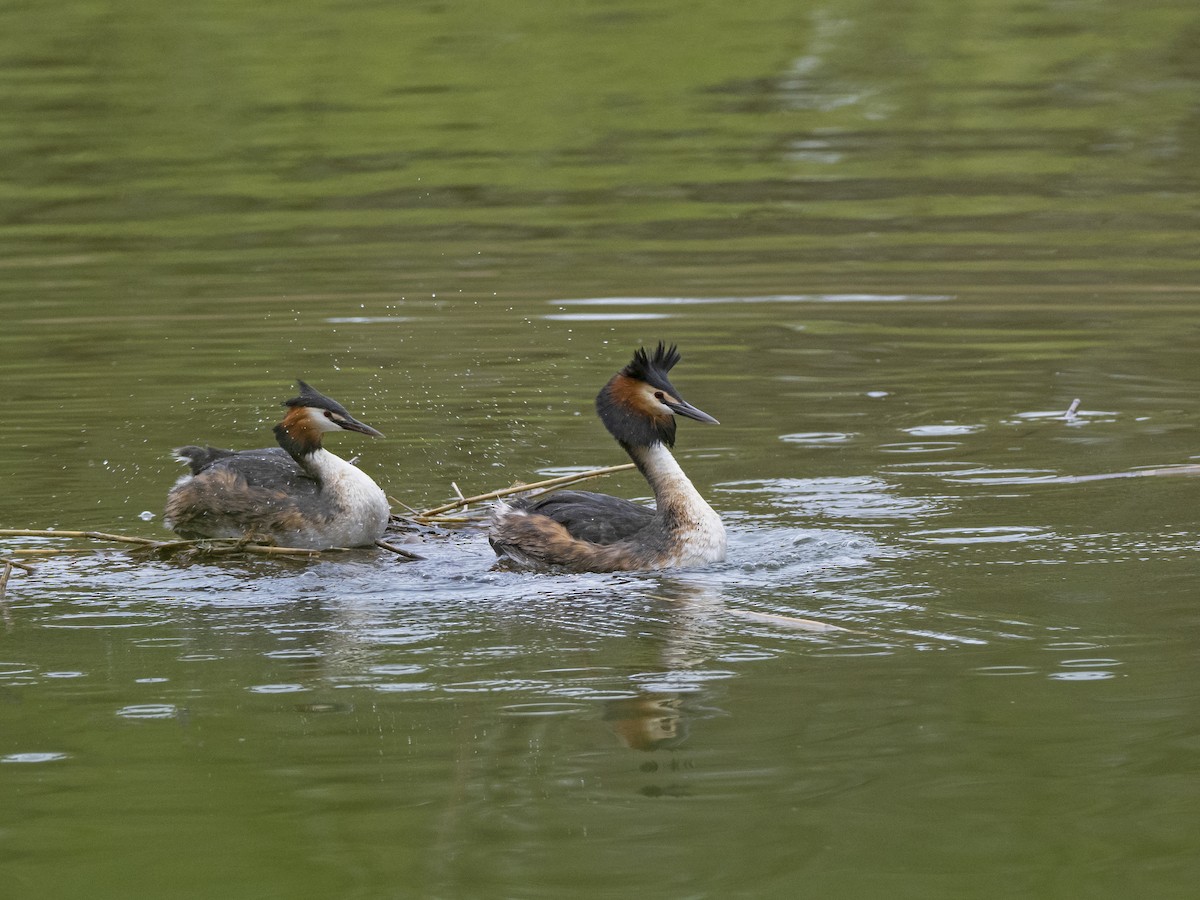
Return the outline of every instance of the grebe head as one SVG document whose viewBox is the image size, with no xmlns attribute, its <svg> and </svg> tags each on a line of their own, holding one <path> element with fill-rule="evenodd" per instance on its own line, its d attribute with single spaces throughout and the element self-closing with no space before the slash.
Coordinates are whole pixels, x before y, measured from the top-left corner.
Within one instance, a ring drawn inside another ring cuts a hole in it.
<svg viewBox="0 0 1200 900">
<path fill-rule="evenodd" d="M 322 431 L 336 431 L 340 430 L 353 431 L 376 437 L 384 437 L 382 433 L 372 427 L 353 418 L 341 404 L 317 391 L 303 381 L 298 379 L 300 395 L 284 402 L 283 405 L 291 409 L 284 420 L 291 417 L 297 412 L 307 417 L 315 427 Z"/>
<path fill-rule="evenodd" d="M 652 355 L 643 348 L 636 351 L 631 362 L 613 377 L 600 392 L 596 400 L 597 413 L 611 434 L 622 444 L 628 446 L 649 446 L 658 442 L 673 448 L 676 428 L 675 415 L 681 415 L 707 424 L 719 424 L 718 420 L 684 400 L 668 379 L 668 373 L 681 359 L 675 344 L 668 347 L 660 342 Z"/>
<path fill-rule="evenodd" d="M 282 422 L 273 429 L 280 444 L 293 455 L 313 452 L 321 448 L 322 433 L 334 431 L 352 431 L 375 437 L 383 437 L 382 433 L 370 426 L 355 419 L 341 404 L 317 391 L 303 381 L 299 380 L 300 395 L 283 402 L 289 408 Z"/>
</svg>

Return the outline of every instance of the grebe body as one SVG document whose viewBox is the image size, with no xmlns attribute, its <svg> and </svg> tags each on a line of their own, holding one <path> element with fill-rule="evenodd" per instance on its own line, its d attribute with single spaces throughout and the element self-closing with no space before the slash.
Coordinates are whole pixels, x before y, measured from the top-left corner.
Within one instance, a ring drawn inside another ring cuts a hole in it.
<svg viewBox="0 0 1200 900">
<path fill-rule="evenodd" d="M 613 496 L 583 491 L 563 491 L 538 498 L 499 504 L 493 516 L 488 539 L 503 562 L 517 569 L 559 569 L 569 571 L 649 570 L 702 565 L 725 560 L 727 535 L 721 519 L 692 484 L 672 454 L 676 428 L 675 415 L 717 425 L 717 420 L 683 400 L 666 376 L 680 358 L 677 349 L 659 344 L 652 356 L 643 349 L 604 386 L 596 400 L 597 413 L 609 432 L 621 444 L 654 491 L 656 506 L 652 509 Z"/>
<path fill-rule="evenodd" d="M 242 538 L 310 549 L 371 545 L 383 536 L 390 515 L 386 495 L 366 473 L 322 447 L 323 434 L 332 431 L 352 431 L 382 437 L 379 431 L 353 418 L 341 405 L 300 381 L 300 395 L 285 402 L 288 412 L 274 430 L 279 446 L 242 451 L 194 446 L 178 447 L 173 455 L 190 469 L 169 491 L 164 518 L 165 524 L 185 538 Z"/>
</svg>

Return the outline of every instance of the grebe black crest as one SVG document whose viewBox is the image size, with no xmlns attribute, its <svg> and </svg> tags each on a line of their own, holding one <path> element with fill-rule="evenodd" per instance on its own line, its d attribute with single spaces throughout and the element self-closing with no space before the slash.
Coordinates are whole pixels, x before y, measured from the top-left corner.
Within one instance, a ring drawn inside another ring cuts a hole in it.
<svg viewBox="0 0 1200 900">
<path fill-rule="evenodd" d="M 385 494 L 371 478 L 355 466 L 323 448 L 323 434 L 334 431 L 351 431 L 382 438 L 382 433 L 354 418 L 342 405 L 299 380 L 300 395 L 284 402 L 288 410 L 274 431 L 279 446 L 241 451 L 187 445 L 173 451 L 176 458 L 191 469 L 169 491 L 164 518 L 165 524 L 185 538 L 242 538 L 312 549 L 371 545 L 383 535 L 390 512 Z"/>
<path fill-rule="evenodd" d="M 596 412 L 608 431 L 621 444 L 655 492 L 655 510 L 616 497 L 584 491 L 561 491 L 544 497 L 499 504 L 492 518 L 488 540 L 502 561 L 513 568 L 538 570 L 595 571 L 645 570 L 701 565 L 724 560 L 727 535 L 720 519 L 691 483 L 671 453 L 676 438 L 676 415 L 715 425 L 717 420 L 684 400 L 667 376 L 681 358 L 677 348 L 659 343 L 653 354 L 639 348 L 630 362 L 609 380 L 596 398 Z"/>
</svg>

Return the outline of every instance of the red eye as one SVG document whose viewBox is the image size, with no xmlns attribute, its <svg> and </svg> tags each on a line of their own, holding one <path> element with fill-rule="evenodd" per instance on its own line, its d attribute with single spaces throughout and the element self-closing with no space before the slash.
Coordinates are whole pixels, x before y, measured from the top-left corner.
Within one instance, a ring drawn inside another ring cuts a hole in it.
<svg viewBox="0 0 1200 900">
<path fill-rule="evenodd" d="M 660 401 L 664 401 L 665 396 L 663 391 L 656 391 L 654 395 L 656 399 Z"/>
</svg>

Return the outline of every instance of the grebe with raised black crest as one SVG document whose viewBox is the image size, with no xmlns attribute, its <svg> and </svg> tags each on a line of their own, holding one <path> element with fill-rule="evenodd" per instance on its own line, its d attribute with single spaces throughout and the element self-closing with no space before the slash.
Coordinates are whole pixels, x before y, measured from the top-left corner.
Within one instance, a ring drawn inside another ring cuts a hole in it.
<svg viewBox="0 0 1200 900">
<path fill-rule="evenodd" d="M 668 380 L 668 373 L 681 360 L 677 348 L 659 343 L 653 355 L 639 348 L 631 362 L 609 380 L 596 398 L 596 412 L 611 435 L 621 444 L 654 491 L 656 507 L 652 509 L 610 495 L 581 491 L 561 491 L 547 496 L 498 504 L 490 523 L 489 541 L 502 562 L 519 569 L 555 569 L 578 572 L 591 571 L 649 570 L 701 565 L 722 561 L 726 554 L 726 533 L 722 521 L 689 480 L 671 453 L 675 441 L 676 415 L 715 425 L 717 420 L 684 400 Z"/>
</svg>

